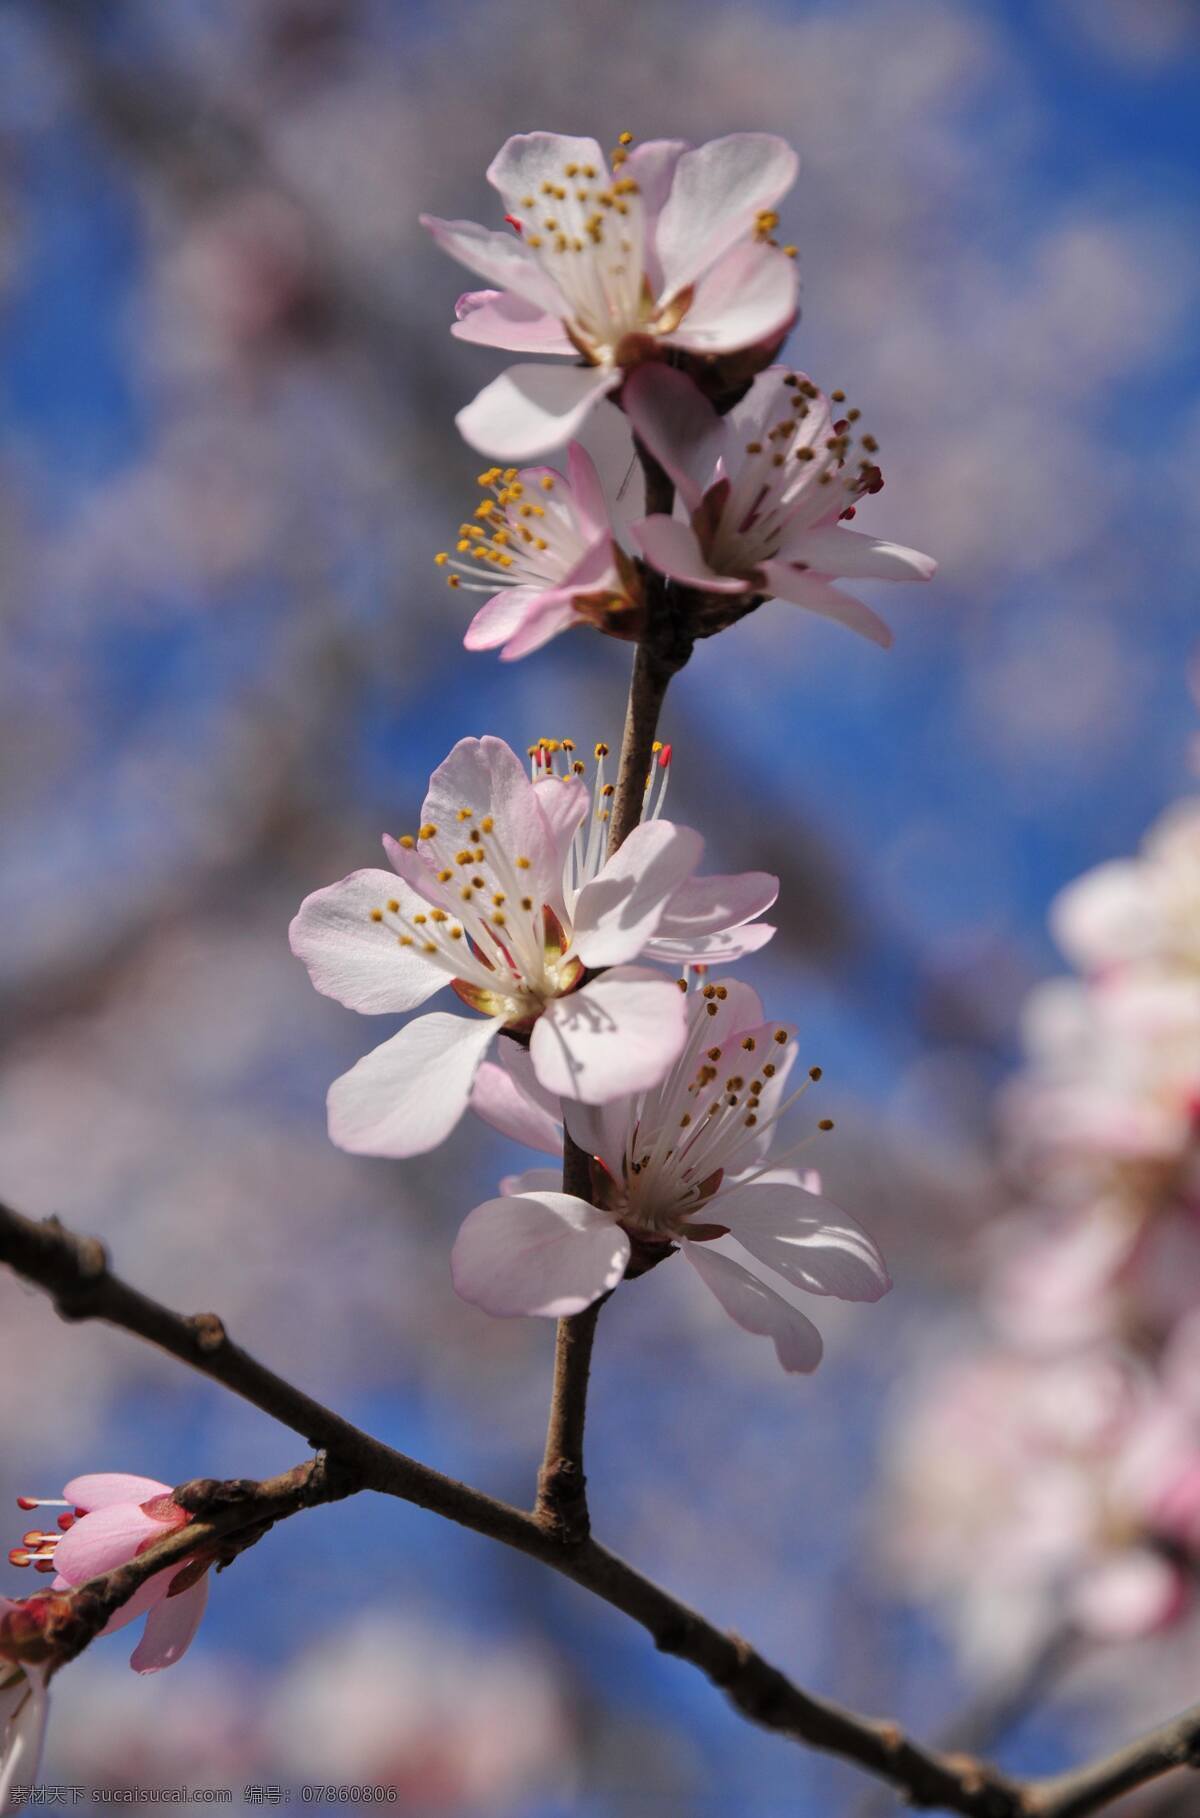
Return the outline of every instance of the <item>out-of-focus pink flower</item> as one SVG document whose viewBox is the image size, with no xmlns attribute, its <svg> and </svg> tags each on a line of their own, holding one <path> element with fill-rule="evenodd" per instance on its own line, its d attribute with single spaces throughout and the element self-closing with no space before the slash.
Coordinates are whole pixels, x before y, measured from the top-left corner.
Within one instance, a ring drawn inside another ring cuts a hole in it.
<svg viewBox="0 0 1200 1818">
<path fill-rule="evenodd" d="M 575 759 L 564 777 L 550 767 L 561 741 L 532 747 L 533 777 L 503 741 L 489 737 L 460 741 L 432 777 L 418 835 L 383 841 L 398 876 L 365 870 L 308 897 L 291 925 L 291 942 L 317 988 L 353 1009 L 369 1013 L 414 1010 L 446 984 L 485 1019 L 478 1023 L 439 1013 L 415 1020 L 335 1082 L 328 1097 L 331 1139 L 351 1152 L 399 1157 L 427 1152 L 452 1132 L 466 1108 L 475 1074 L 494 1038 L 505 1029 L 527 1037 L 532 1065 L 541 1086 L 556 1094 L 597 1105 L 656 1084 L 676 1060 L 687 1034 L 686 1006 L 674 982 L 630 962 L 649 957 L 677 966 L 758 947 L 772 931 L 751 919 L 774 900 L 778 881 L 764 874 L 695 878 L 703 843 L 696 832 L 658 818 L 661 792 L 616 854 L 606 858 L 607 790 L 598 773 L 594 814 Z"/>
<path fill-rule="evenodd" d="M 1195 1488 L 1200 1467 L 1200 1421 L 1176 1394 L 1120 1354 L 1094 1350 L 1048 1361 L 999 1352 L 945 1358 L 922 1399 L 897 1424 L 892 1470 L 893 1494 L 887 1506 L 888 1552 L 906 1588 L 936 1599 L 951 1613 L 965 1650 L 978 1658 L 1017 1657 L 1064 1622 L 1097 1639 L 1124 1640 L 1153 1632 L 1178 1618 L 1190 1604 L 1190 1572 L 1181 1550 L 1194 1544 Z"/>
<path fill-rule="evenodd" d="M 504 661 L 527 655 L 572 625 L 589 622 L 622 636 L 636 635 L 641 589 L 636 569 L 614 537 L 607 500 L 619 488 L 633 459 L 632 440 L 625 430 L 623 471 L 601 476 L 590 453 L 576 441 L 569 446 L 566 477 L 552 468 L 490 469 L 478 477 L 485 496 L 471 520 L 462 524 L 455 554 L 443 550 L 434 560 L 448 571 L 449 586 L 490 595 L 474 617 L 463 641 L 468 650 L 500 649 Z"/>
<path fill-rule="evenodd" d="M 654 567 L 693 588 L 733 598 L 778 597 L 835 620 L 886 647 L 892 633 L 872 610 L 831 584 L 836 578 L 927 581 L 937 564 L 920 552 L 844 528 L 859 499 L 883 487 L 872 436 L 856 437 L 856 410 L 836 415 L 831 403 L 806 376 L 777 365 L 758 375 L 743 400 L 722 418 L 684 375 L 659 365 L 632 374 L 622 401 L 638 435 L 665 468 L 677 487 L 682 516 L 652 515 L 634 528 L 634 540 Z"/>
<path fill-rule="evenodd" d="M 45 1667 L 21 1665 L 0 1658 L 0 1814 L 7 1818 L 21 1810 L 38 1778 L 48 1714 L 48 1698 Z M 0 1617 L 16 1608 L 11 1600 L 0 1598 Z"/>
<path fill-rule="evenodd" d="M 561 1111 L 572 1139 L 593 1159 L 590 1201 L 562 1192 L 558 1180 L 539 1170 L 506 1184 L 504 1196 L 479 1206 L 465 1219 L 451 1256 L 454 1283 L 460 1295 L 494 1314 L 561 1316 L 579 1311 L 618 1284 L 632 1262 L 641 1268 L 678 1248 L 725 1310 L 745 1330 L 771 1338 L 785 1370 L 811 1372 L 823 1354 L 820 1333 L 787 1296 L 788 1288 L 850 1300 L 877 1301 L 891 1286 L 882 1257 L 868 1234 L 820 1194 L 818 1180 L 767 1160 L 778 1120 L 820 1073 L 814 1068 L 797 1091 L 786 1091 L 797 1053 L 793 1029 L 764 1020 L 761 1003 L 747 986 L 731 981 L 706 984 L 690 997 L 687 1046 L 662 1085 L 595 1108 L 564 1101 Z M 481 1067 L 472 1095 L 475 1111 L 504 1133 L 554 1154 L 562 1149 L 554 1102 L 540 1089 L 528 1057 L 509 1044 L 501 1066 Z"/>
<path fill-rule="evenodd" d="M 1060 892 L 1051 910 L 1051 928 L 1068 959 L 1088 973 L 1133 968 L 1200 970 L 1200 798 L 1177 802 L 1149 833 L 1139 858 L 1113 860 L 1089 872 Z"/>
<path fill-rule="evenodd" d="M 98 1473 L 73 1478 L 65 1487 L 62 1499 L 21 1498 L 22 1509 L 57 1508 L 64 1511 L 57 1522 L 61 1532 L 32 1530 L 9 1556 L 12 1563 L 56 1573 L 53 1589 L 68 1590 L 130 1561 L 168 1533 L 187 1524 L 190 1517 L 173 1499 L 171 1485 L 124 1473 Z M 175 1663 L 189 1648 L 205 1609 L 208 1592 L 207 1562 L 190 1560 L 152 1575 L 114 1614 L 102 1632 L 112 1633 L 145 1614 L 149 1617 L 130 1663 L 138 1673 L 156 1672 Z"/>
<path fill-rule="evenodd" d="M 797 156 L 782 139 L 765 133 L 737 133 L 690 150 L 682 141 L 650 141 L 629 152 L 622 143 L 609 160 L 594 139 L 539 132 L 510 137 L 488 169 L 488 179 L 501 194 L 511 233 L 494 232 L 470 222 L 420 217 L 444 250 L 498 288 L 462 296 L 453 332 L 461 339 L 510 350 L 567 356 L 578 363 L 562 368 L 520 363 L 491 383 L 456 418 L 466 442 L 493 458 L 519 460 L 536 457 L 572 437 L 594 403 L 620 386 L 626 369 L 669 348 L 704 357 L 725 355 L 761 345 L 772 351 L 794 318 L 798 288 L 794 260 L 772 237 L 778 219 L 772 206 L 795 181 Z"/>
</svg>

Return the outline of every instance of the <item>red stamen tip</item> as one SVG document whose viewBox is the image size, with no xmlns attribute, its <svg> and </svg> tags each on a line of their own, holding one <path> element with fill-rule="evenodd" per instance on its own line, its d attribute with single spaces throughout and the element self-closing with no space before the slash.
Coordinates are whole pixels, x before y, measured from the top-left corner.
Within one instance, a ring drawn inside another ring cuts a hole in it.
<svg viewBox="0 0 1200 1818">
<path fill-rule="evenodd" d="M 69 1512 L 64 1512 L 57 1517 L 57 1526 L 64 1532 L 68 1531 L 74 1524 L 76 1516 Z"/>
<path fill-rule="evenodd" d="M 520 218 L 510 213 L 504 216 L 505 221 L 510 225 L 519 236 L 523 234 L 523 224 Z"/>
<path fill-rule="evenodd" d="M 22 1548 L 12 1548 L 8 1555 L 9 1563 L 15 1567 L 27 1567 L 30 1562 L 30 1554 Z"/>
<path fill-rule="evenodd" d="M 32 1498 L 27 1496 L 19 1496 L 16 1500 L 18 1508 L 24 1511 L 30 1511 L 39 1506 L 39 1499 Z"/>
<path fill-rule="evenodd" d="M 664 745 L 659 757 L 659 767 L 666 770 L 670 765 L 672 753 L 672 747 L 669 743 Z"/>
<path fill-rule="evenodd" d="M 35 1571 L 44 1574 L 52 1573 L 56 1571 L 55 1563 L 52 1558 L 42 1558 L 40 1557 L 33 1560 L 33 1564 Z"/>
</svg>

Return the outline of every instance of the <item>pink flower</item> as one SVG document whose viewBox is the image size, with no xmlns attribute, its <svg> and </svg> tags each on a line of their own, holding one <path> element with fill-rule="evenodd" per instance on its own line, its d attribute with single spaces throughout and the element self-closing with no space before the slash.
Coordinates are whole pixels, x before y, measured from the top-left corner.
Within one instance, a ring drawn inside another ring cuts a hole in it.
<svg viewBox="0 0 1200 1818">
<path fill-rule="evenodd" d="M 463 640 L 467 649 L 486 650 L 502 646 L 502 659 L 513 660 L 533 651 L 570 626 L 591 621 L 620 636 L 637 633 L 641 592 L 637 571 L 614 537 L 603 483 L 591 455 L 577 442 L 569 446 L 566 477 L 551 468 L 491 469 L 478 477 L 486 495 L 472 520 L 461 525 L 455 555 L 442 551 L 434 560 L 449 571 L 449 586 L 490 595 L 476 614 Z M 633 460 L 632 439 L 624 428 L 624 469 L 613 476 L 614 492 Z M 604 406 L 621 423 L 619 412 Z"/>
<path fill-rule="evenodd" d="M 172 1500 L 172 1486 L 129 1474 L 102 1473 L 76 1477 L 65 1486 L 62 1500 L 20 1498 L 22 1509 L 57 1508 L 67 1511 L 57 1519 L 61 1533 L 32 1531 L 25 1535 L 22 1547 L 10 1552 L 10 1562 L 56 1573 L 53 1589 L 66 1590 L 124 1564 L 191 1518 Z M 143 1634 L 130 1659 L 135 1672 L 157 1672 L 181 1659 L 193 1639 L 206 1606 L 208 1591 L 207 1564 L 196 1559 L 155 1573 L 113 1616 L 102 1633 L 114 1632 L 143 1615 L 149 1615 Z"/>
<path fill-rule="evenodd" d="M 48 1696 L 45 1667 L 16 1664 L 0 1658 L 0 1813 L 6 1818 L 22 1809 L 29 1790 L 37 1784 L 48 1714 Z M 11 1600 L 0 1598 L 0 1617 L 17 1608 Z"/>
<path fill-rule="evenodd" d="M 1177 802 L 1150 832 L 1139 857 L 1106 862 L 1065 888 L 1051 909 L 1051 928 L 1068 959 L 1088 972 L 1108 972 L 1118 968 L 1178 968 L 1193 974 L 1200 968 L 1200 800 L 1193 799 Z"/>
<path fill-rule="evenodd" d="M 634 528 L 634 540 L 654 568 L 694 588 L 744 603 L 759 597 L 779 597 L 840 622 L 881 645 L 891 644 L 891 632 L 872 610 L 831 584 L 836 577 L 904 581 L 929 580 L 937 564 L 920 552 L 843 528 L 842 520 L 853 517 L 857 500 L 883 486 L 873 437 L 863 435 L 854 454 L 853 410 L 835 419 L 830 402 L 807 377 L 777 365 L 758 375 L 741 403 L 721 418 L 686 376 L 662 366 L 641 368 L 626 384 L 622 402 L 636 432 L 675 482 L 683 516 L 653 515 Z"/>
<path fill-rule="evenodd" d="M 771 1338 L 785 1370 L 809 1372 L 821 1361 L 821 1334 L 788 1297 L 789 1289 L 850 1300 L 876 1301 L 891 1286 L 883 1259 L 866 1232 L 819 1194 L 818 1180 L 766 1161 L 777 1121 L 820 1073 L 814 1068 L 797 1091 L 785 1094 L 797 1052 L 791 1029 L 763 1020 L 761 1004 L 750 988 L 733 981 L 707 984 L 689 998 L 687 1043 L 668 1077 L 650 1090 L 632 1092 L 599 1108 L 564 1101 L 561 1107 L 569 1133 L 593 1159 L 590 1201 L 561 1192 L 556 1177 L 539 1170 L 504 1184 L 504 1196 L 474 1208 L 461 1227 L 451 1259 L 459 1295 L 494 1314 L 561 1316 L 579 1311 L 617 1285 L 632 1261 L 643 1267 L 678 1248 L 726 1312 L 745 1330 Z M 482 1067 L 472 1096 L 475 1111 L 504 1133 L 554 1154 L 561 1149 L 558 1108 L 541 1088 L 528 1056 L 509 1046 L 500 1066 Z"/>
<path fill-rule="evenodd" d="M 461 339 L 514 351 L 561 355 L 578 362 L 564 369 L 523 363 L 509 368 L 458 415 L 457 424 L 468 444 L 497 459 L 533 458 L 571 438 L 594 403 L 620 386 L 625 369 L 668 348 L 700 356 L 723 355 L 779 341 L 795 316 L 797 281 L 793 258 L 770 237 L 777 220 L 772 206 L 794 181 L 798 159 L 783 140 L 765 133 L 739 133 L 690 149 L 681 141 L 651 141 L 630 152 L 622 144 L 607 161 L 596 140 L 540 132 L 510 137 L 486 173 L 501 197 L 512 233 L 495 232 L 470 222 L 421 217 L 443 249 L 498 288 L 462 296 L 453 332 Z"/>
<path fill-rule="evenodd" d="M 676 983 L 631 962 L 644 957 L 677 966 L 756 950 L 774 931 L 751 920 L 775 899 L 778 881 L 764 874 L 695 878 L 703 842 L 694 831 L 658 818 L 669 773 L 664 752 L 639 825 L 612 858 L 605 857 L 609 787 L 603 781 L 603 745 L 591 809 L 571 742 L 548 741 L 532 748 L 533 779 L 502 740 L 461 740 L 431 778 L 419 835 L 383 841 L 397 874 L 364 870 L 308 897 L 291 925 L 290 940 L 318 990 L 365 1014 L 414 1010 L 447 983 L 483 1021 L 436 1014 L 416 1019 L 335 1082 L 328 1097 L 332 1141 L 355 1153 L 402 1157 L 429 1151 L 450 1134 L 466 1109 L 476 1071 L 501 1030 L 526 1040 L 539 1084 L 557 1095 L 599 1104 L 659 1082 L 686 1039 L 686 1006 Z M 553 771 L 560 754 L 571 773 Z"/>
</svg>

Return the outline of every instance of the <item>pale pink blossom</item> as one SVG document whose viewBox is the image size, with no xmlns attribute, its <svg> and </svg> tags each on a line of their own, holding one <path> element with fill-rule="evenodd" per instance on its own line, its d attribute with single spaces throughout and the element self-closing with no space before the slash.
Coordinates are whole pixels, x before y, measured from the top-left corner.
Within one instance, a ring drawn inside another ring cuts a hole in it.
<svg viewBox="0 0 1200 1818">
<path fill-rule="evenodd" d="M 1047 1361 L 999 1351 L 943 1358 L 916 1405 L 895 1423 L 891 1497 L 886 1505 L 887 1551 L 908 1587 L 944 1604 L 968 1653 L 1011 1662 L 1065 1623 L 1095 1640 L 1120 1641 L 1155 1632 L 1183 1615 L 1191 1600 L 1191 1569 L 1185 1556 L 1200 1535 L 1200 1422 L 1179 1395 L 1122 1354 L 1095 1350 Z"/>
<path fill-rule="evenodd" d="M 55 1574 L 53 1590 L 68 1590 L 126 1563 L 171 1532 L 187 1524 L 190 1515 L 173 1500 L 171 1485 L 125 1473 L 99 1473 L 75 1477 L 65 1487 L 62 1499 L 20 1498 L 21 1509 L 61 1509 L 56 1530 L 31 1530 L 10 1556 L 11 1562 Z M 174 1664 L 189 1648 L 206 1607 L 208 1588 L 207 1564 L 196 1559 L 152 1575 L 112 1616 L 102 1633 L 112 1633 L 145 1614 L 149 1619 L 130 1660 L 135 1671 L 146 1675 Z"/>
<path fill-rule="evenodd" d="M 617 471 L 600 472 L 591 452 L 577 441 L 569 445 L 566 476 L 549 467 L 489 469 L 478 477 L 485 495 L 471 519 L 462 524 L 454 552 L 442 551 L 435 558 L 453 588 L 488 594 L 463 639 L 468 650 L 500 649 L 503 660 L 513 660 L 536 650 L 564 629 L 590 622 L 618 636 L 635 636 L 640 626 L 641 587 L 637 571 L 615 535 L 607 499 L 618 494 L 633 464 L 633 441 L 620 413 L 606 404 L 596 414 L 616 420 L 619 430 L 604 440 L 619 462 Z"/>
<path fill-rule="evenodd" d="M 845 528 L 860 498 L 883 487 L 873 437 L 856 433 L 857 410 L 836 413 L 831 402 L 806 376 L 777 365 L 759 374 L 741 401 L 723 418 L 683 375 L 663 366 L 647 366 L 630 377 L 621 401 L 638 435 L 670 475 L 678 491 L 678 513 L 651 515 L 634 528 L 634 539 L 651 566 L 689 586 L 743 605 L 765 598 L 778 597 L 840 622 L 883 646 L 891 643 L 891 632 L 866 605 L 833 585 L 837 578 L 926 582 L 937 564 L 921 552 Z"/>
<path fill-rule="evenodd" d="M 21 1810 L 38 1779 L 48 1714 L 48 1696 L 45 1667 L 15 1663 L 0 1657 L 0 1814 L 7 1818 Z M 19 1607 L 11 1600 L 0 1597 L 0 1618 Z"/>
<path fill-rule="evenodd" d="M 1138 857 L 1108 861 L 1069 885 L 1057 897 L 1051 911 L 1051 928 L 1068 959 L 1088 973 L 1124 968 L 1177 969 L 1194 977 L 1200 974 L 1200 798 L 1177 802 L 1151 830 Z"/>
<path fill-rule="evenodd" d="M 516 364 L 485 388 L 456 418 L 466 442 L 495 459 L 535 458 L 572 437 L 596 401 L 620 387 L 626 369 L 668 349 L 704 358 L 777 345 L 794 318 L 798 291 L 794 259 L 773 240 L 774 204 L 795 181 L 797 156 L 782 139 L 765 133 L 737 133 L 691 149 L 680 141 L 650 141 L 628 152 L 622 144 L 608 160 L 594 139 L 539 132 L 510 137 L 488 169 L 488 179 L 500 194 L 510 232 L 496 232 L 470 222 L 421 217 L 441 247 L 496 288 L 467 294 L 459 299 L 453 331 L 460 339 L 517 352 L 562 355 L 576 362 L 568 367 Z"/>
<path fill-rule="evenodd" d="M 596 1107 L 564 1101 L 560 1109 L 540 1086 L 528 1056 L 509 1046 L 500 1065 L 481 1067 L 473 1093 L 473 1108 L 496 1129 L 550 1153 L 561 1153 L 560 1114 L 573 1140 L 592 1158 L 590 1199 L 564 1193 L 556 1176 L 539 1170 L 505 1183 L 502 1197 L 478 1206 L 462 1224 L 451 1259 L 457 1292 L 493 1314 L 561 1316 L 576 1313 L 616 1286 L 632 1264 L 641 1269 L 678 1248 L 727 1313 L 746 1330 L 772 1339 L 785 1370 L 811 1372 L 821 1360 L 820 1332 L 789 1297 L 790 1290 L 874 1302 L 891 1286 L 876 1245 L 856 1222 L 820 1195 L 818 1179 L 767 1159 L 778 1120 L 820 1075 L 814 1068 L 796 1091 L 787 1091 L 797 1052 L 792 1028 L 764 1020 L 760 1003 L 749 987 L 733 981 L 707 984 L 689 995 L 688 1040 L 671 1073 L 657 1086 Z"/>
<path fill-rule="evenodd" d="M 612 857 L 605 856 L 609 787 L 598 768 L 591 806 L 570 741 L 546 741 L 532 748 L 533 777 L 502 740 L 461 740 L 432 777 L 418 835 L 383 841 L 398 878 L 380 870 L 361 871 L 307 898 L 291 926 L 291 943 L 319 990 L 365 1014 L 414 1010 L 448 983 L 482 1021 L 435 1013 L 413 1021 L 333 1084 L 329 1096 L 329 1127 L 333 1142 L 356 1153 L 401 1157 L 426 1152 L 451 1133 L 466 1108 L 477 1069 L 502 1030 L 526 1041 L 540 1085 L 557 1095 L 596 1104 L 655 1085 L 675 1061 L 687 1036 L 686 1006 L 676 983 L 632 962 L 645 958 L 676 966 L 734 957 L 760 947 L 774 930 L 753 919 L 775 899 L 778 881 L 761 873 L 696 878 L 703 843 L 698 834 L 659 815 L 669 772 L 663 751 L 641 823 Z"/>
</svg>

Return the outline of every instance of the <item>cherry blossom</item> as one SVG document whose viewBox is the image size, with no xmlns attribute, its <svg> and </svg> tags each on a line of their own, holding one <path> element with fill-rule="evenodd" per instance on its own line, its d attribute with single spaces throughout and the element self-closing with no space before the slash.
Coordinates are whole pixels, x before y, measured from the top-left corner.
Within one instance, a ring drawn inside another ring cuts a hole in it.
<svg viewBox="0 0 1200 1818">
<path fill-rule="evenodd" d="M 763 1019 L 761 1004 L 750 987 L 733 981 L 708 983 L 688 996 L 688 1041 L 670 1073 L 659 1085 L 595 1108 L 564 1100 L 560 1110 L 571 1138 L 592 1158 L 592 1192 L 589 1201 L 560 1191 L 556 1178 L 539 1170 L 505 1183 L 503 1196 L 474 1208 L 459 1232 L 451 1260 L 458 1293 L 493 1314 L 562 1317 L 579 1311 L 616 1286 L 631 1266 L 642 1269 L 678 1248 L 726 1312 L 748 1332 L 771 1337 L 784 1370 L 810 1372 L 823 1354 L 820 1333 L 788 1296 L 789 1288 L 843 1299 L 875 1301 L 891 1286 L 883 1260 L 870 1236 L 820 1194 L 818 1179 L 787 1168 L 788 1155 L 767 1161 L 777 1122 L 821 1074 L 813 1068 L 796 1091 L 787 1090 L 797 1053 L 793 1029 Z M 553 1154 L 561 1152 L 559 1109 L 541 1087 L 528 1056 L 507 1044 L 499 1067 L 492 1062 L 479 1071 L 472 1105 L 494 1128 Z"/>
<path fill-rule="evenodd" d="M 660 818 L 670 754 L 662 750 L 640 823 L 616 853 L 606 857 L 607 805 L 613 791 L 601 769 L 608 747 L 599 746 L 591 808 L 572 741 L 546 740 L 531 748 L 532 774 L 502 740 L 488 737 L 462 740 L 432 776 L 418 835 L 383 841 L 397 874 L 365 869 L 307 898 L 291 926 L 291 942 L 318 990 L 363 1013 L 415 1010 L 447 983 L 482 1021 L 437 1013 L 414 1020 L 334 1083 L 328 1098 L 331 1140 L 351 1152 L 398 1157 L 427 1152 L 451 1133 L 465 1111 L 477 1069 L 500 1031 L 527 1044 L 535 1075 L 547 1091 L 596 1104 L 656 1085 L 677 1058 L 687 1036 L 686 1006 L 675 983 L 633 961 L 645 958 L 677 966 L 737 956 L 760 947 L 774 930 L 752 920 L 774 901 L 778 881 L 762 873 L 695 878 L 703 844 L 698 833 Z"/>
<path fill-rule="evenodd" d="M 73 1478 L 65 1487 L 62 1499 L 19 1498 L 22 1510 L 58 1509 L 57 1531 L 31 1530 L 9 1556 L 11 1563 L 57 1574 L 52 1589 L 65 1591 L 124 1564 L 190 1519 L 186 1511 L 173 1501 L 171 1485 L 125 1473 L 97 1473 Z M 134 1671 L 148 1675 L 178 1662 L 192 1642 L 205 1609 L 208 1592 L 207 1561 L 192 1560 L 152 1575 L 112 1616 L 102 1633 L 112 1633 L 145 1614 L 149 1620 L 130 1659 Z"/>
<path fill-rule="evenodd" d="M 1093 1350 L 1052 1360 L 996 1351 L 940 1357 L 914 1407 L 896 1425 L 886 1522 L 890 1557 L 919 1592 L 944 1604 L 968 1653 L 996 1664 L 1021 1658 L 1065 1622 L 1094 1640 L 1123 1641 L 1155 1632 L 1184 1614 L 1191 1599 L 1188 1555 L 1200 1538 L 1200 1430 L 1195 1411 L 1176 1391 L 1122 1354 Z"/>
<path fill-rule="evenodd" d="M 45 1667 L 16 1663 L 0 1658 L 0 1813 L 6 1818 L 22 1809 L 29 1789 L 37 1784 L 48 1714 L 48 1697 Z M 0 1617 L 19 1608 L 12 1600 L 0 1597 Z"/>
<path fill-rule="evenodd" d="M 762 346 L 768 359 L 794 319 L 798 286 L 792 250 L 774 243 L 775 203 L 794 182 L 797 157 L 783 139 L 765 133 L 736 133 L 691 149 L 681 141 L 650 141 L 630 151 L 628 134 L 608 160 L 595 139 L 537 132 L 510 137 L 488 169 L 488 179 L 501 195 L 510 232 L 497 232 L 470 222 L 420 217 L 445 251 L 498 288 L 468 293 L 459 299 L 453 331 L 460 339 L 518 352 L 563 355 L 578 362 L 566 368 L 518 363 L 490 384 L 455 419 L 467 443 L 494 459 L 534 459 L 572 437 L 596 401 L 620 387 L 625 370 L 668 349 L 706 359 Z"/>
<path fill-rule="evenodd" d="M 1081 877 L 1058 895 L 1051 911 L 1051 927 L 1067 958 L 1086 972 L 1098 973 L 1141 966 L 1200 974 L 1200 798 L 1177 802 L 1150 832 L 1140 857 L 1110 861 Z"/>
<path fill-rule="evenodd" d="M 485 494 L 472 519 L 461 524 L 454 554 L 443 550 L 435 558 L 452 588 L 489 594 L 466 633 L 464 644 L 470 650 L 500 649 L 504 661 L 527 655 L 570 626 L 591 622 L 618 636 L 635 636 L 640 626 L 641 587 L 636 568 L 614 536 L 603 481 L 590 452 L 575 441 L 568 450 L 566 476 L 549 467 L 489 469 L 478 477 Z M 632 462 L 632 441 L 626 428 L 623 435 L 623 469 Z M 604 413 L 623 421 L 612 406 L 603 406 Z M 616 474 L 612 491 L 618 490 L 624 474 Z"/>
<path fill-rule="evenodd" d="M 935 573 L 937 563 L 918 551 L 844 528 L 843 520 L 854 518 L 857 500 L 882 488 L 875 438 L 863 434 L 855 447 L 857 410 L 834 413 L 844 394 L 827 397 L 804 375 L 777 365 L 758 375 L 743 400 L 723 418 L 682 374 L 661 366 L 640 369 L 626 385 L 622 402 L 638 435 L 675 482 L 681 515 L 654 514 L 634 527 L 634 540 L 654 568 L 694 588 L 741 604 L 775 596 L 838 621 L 881 645 L 891 644 L 891 632 L 871 609 L 831 584 L 838 578 L 926 581 Z"/>
</svg>

